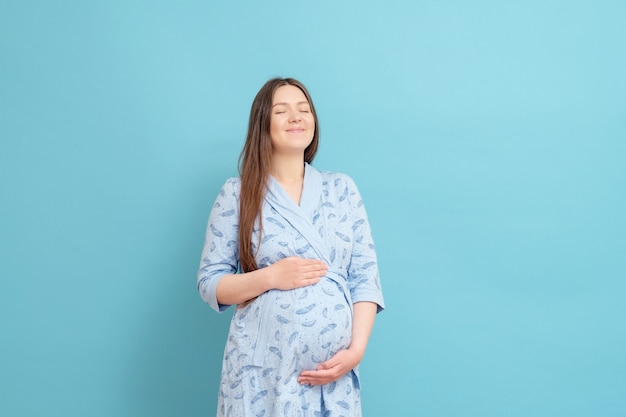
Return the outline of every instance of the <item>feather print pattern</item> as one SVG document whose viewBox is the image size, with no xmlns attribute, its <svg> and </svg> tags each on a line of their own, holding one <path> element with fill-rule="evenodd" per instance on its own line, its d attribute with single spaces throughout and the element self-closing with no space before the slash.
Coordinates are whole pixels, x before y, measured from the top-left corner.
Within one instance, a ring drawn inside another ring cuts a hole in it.
<svg viewBox="0 0 626 417">
<path fill-rule="evenodd" d="M 363 204 L 357 188 L 349 177 L 342 174 L 317 171 L 307 164 L 305 174 L 305 192 L 313 190 L 319 195 L 310 206 L 297 206 L 276 183 L 270 183 L 269 190 L 277 196 L 278 206 L 269 198 L 263 205 L 263 233 L 260 245 L 256 246 L 259 230 L 255 228 L 252 238 L 257 264 L 262 268 L 290 256 L 325 260 L 329 265 L 328 275 L 316 284 L 287 291 L 271 290 L 260 295 L 244 307 L 235 308 L 224 353 L 217 411 L 217 416 L 294 417 L 316 416 L 327 417 L 361 417 L 361 407 L 358 368 L 329 384 L 320 386 L 302 386 L 296 381 L 302 371 L 316 369 L 318 365 L 350 345 L 352 324 L 352 303 L 360 301 L 370 301 L 378 304 L 380 312 L 384 306 L 378 273 L 375 249 Z M 215 286 L 221 275 L 238 273 L 238 256 L 239 178 L 231 178 L 222 187 L 211 212 L 198 274 L 198 287 L 201 297 L 217 311 L 225 311 L 229 306 L 217 303 Z M 286 212 L 282 206 L 291 207 Z"/>
</svg>

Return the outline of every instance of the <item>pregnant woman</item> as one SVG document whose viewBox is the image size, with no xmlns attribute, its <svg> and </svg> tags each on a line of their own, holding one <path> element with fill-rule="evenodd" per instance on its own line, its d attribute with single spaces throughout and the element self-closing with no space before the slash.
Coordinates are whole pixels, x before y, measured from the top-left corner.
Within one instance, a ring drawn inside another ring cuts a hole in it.
<svg viewBox="0 0 626 417">
<path fill-rule="evenodd" d="M 248 416 L 252 417 L 361 416 L 360 391 L 358 365 L 363 357 L 376 314 L 384 308 L 374 245 L 363 202 L 354 182 L 345 174 L 318 171 L 310 164 L 317 152 L 319 137 L 318 119 L 310 95 L 302 83 L 290 78 L 277 78 L 268 81 L 257 94 L 252 104 L 246 142 L 240 156 L 240 176 L 226 181 L 219 193 L 210 214 L 198 277 L 198 289 L 204 301 L 220 313 L 235 305 L 223 359 L 217 414 L 221 417 Z"/>
</svg>

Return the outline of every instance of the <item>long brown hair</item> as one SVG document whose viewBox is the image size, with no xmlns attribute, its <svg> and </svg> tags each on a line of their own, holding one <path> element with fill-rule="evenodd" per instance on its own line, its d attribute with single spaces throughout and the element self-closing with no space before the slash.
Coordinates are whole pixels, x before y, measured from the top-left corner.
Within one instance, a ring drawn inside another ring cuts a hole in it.
<svg viewBox="0 0 626 417">
<path fill-rule="evenodd" d="M 311 98 L 307 90 L 302 83 L 292 78 L 274 78 L 266 82 L 257 94 L 252 104 L 251 108 L 246 141 L 239 157 L 239 170 L 241 181 L 239 231 L 239 255 L 241 268 L 245 273 L 258 269 L 254 256 L 252 237 L 255 222 L 258 217 L 259 227 L 259 240 L 257 247 L 260 243 L 262 228 L 261 213 L 262 205 L 267 189 L 267 184 L 270 173 L 272 150 L 270 127 L 272 104 L 275 91 L 282 86 L 291 85 L 300 89 L 308 100 L 315 123 L 315 129 L 313 139 L 310 145 L 305 149 L 303 162 L 311 162 L 314 158 L 318 148 L 319 136 L 319 129 L 317 115 Z"/>
</svg>

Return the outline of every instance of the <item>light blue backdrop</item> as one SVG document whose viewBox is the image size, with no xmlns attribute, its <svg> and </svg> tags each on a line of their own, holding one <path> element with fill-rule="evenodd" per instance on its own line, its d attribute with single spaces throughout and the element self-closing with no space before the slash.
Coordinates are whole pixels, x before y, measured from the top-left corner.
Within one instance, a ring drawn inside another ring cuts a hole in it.
<svg viewBox="0 0 626 417">
<path fill-rule="evenodd" d="M 388 309 L 379 316 L 362 369 L 365 416 L 493 417 L 626 416 L 626 45 L 626 4 L 622 1 L 372 1 L 262 2 L 121 0 L 94 2 L 0 1 L 0 307 L 1 311 L 0 416 L 214 416 L 223 344 L 230 315 L 213 313 L 196 295 L 195 275 L 208 213 L 223 179 L 236 173 L 236 160 L 245 135 L 249 107 L 256 91 L 271 76 L 294 76 L 308 85 L 320 112 L 322 139 L 317 168 L 348 172 L 361 188 L 373 226 Z"/>
</svg>

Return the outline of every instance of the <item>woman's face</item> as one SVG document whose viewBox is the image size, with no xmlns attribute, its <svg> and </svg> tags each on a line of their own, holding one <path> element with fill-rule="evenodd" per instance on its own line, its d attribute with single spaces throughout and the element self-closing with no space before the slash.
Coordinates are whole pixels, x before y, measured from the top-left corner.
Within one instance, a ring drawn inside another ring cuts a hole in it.
<svg viewBox="0 0 626 417">
<path fill-rule="evenodd" d="M 310 105 L 304 94 L 298 87 L 290 85 L 285 85 L 278 88 L 275 92 L 273 98 L 270 125 L 270 134 L 272 142 L 273 154 L 298 154 L 302 155 L 311 142 L 313 138 L 315 130 L 315 122 Z"/>
</svg>

